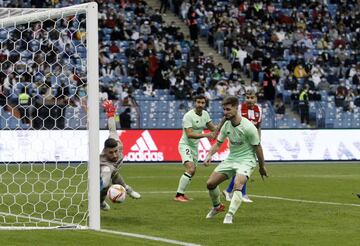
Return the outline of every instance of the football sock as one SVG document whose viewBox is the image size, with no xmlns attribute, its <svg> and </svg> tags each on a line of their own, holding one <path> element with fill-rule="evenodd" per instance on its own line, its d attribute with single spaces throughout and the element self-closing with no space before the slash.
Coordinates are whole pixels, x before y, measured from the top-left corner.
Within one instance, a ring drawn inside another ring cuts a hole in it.
<svg viewBox="0 0 360 246">
<path fill-rule="evenodd" d="M 192 176 L 186 172 L 180 177 L 178 188 L 177 190 L 177 194 L 185 194 L 185 191 L 188 185 L 190 184 Z"/>
<path fill-rule="evenodd" d="M 231 193 L 233 191 L 234 183 L 235 176 L 233 176 L 228 186 L 227 191 L 229 193 Z"/>
<path fill-rule="evenodd" d="M 240 190 L 235 190 L 233 193 L 233 195 L 230 204 L 228 212 L 229 213 L 233 215 L 234 215 L 240 206 L 242 201 L 242 194 Z"/>
<path fill-rule="evenodd" d="M 228 186 L 227 191 L 229 193 L 231 193 L 233 191 L 234 183 L 235 176 L 233 176 Z M 243 197 L 245 194 L 246 196 L 246 182 L 243 186 L 242 191 L 241 189 Z"/>
<path fill-rule="evenodd" d="M 211 199 L 213 206 L 214 207 L 218 207 L 216 206 L 220 205 L 220 190 L 218 186 L 215 189 L 211 190 L 209 190 L 209 195 Z"/>
<path fill-rule="evenodd" d="M 246 195 L 246 182 L 243 186 L 242 190 L 241 191 L 243 196 Z"/>
<path fill-rule="evenodd" d="M 100 193 L 100 203 L 104 202 L 106 198 L 107 194 L 107 192 L 108 188 L 105 188 L 101 190 Z"/>
</svg>

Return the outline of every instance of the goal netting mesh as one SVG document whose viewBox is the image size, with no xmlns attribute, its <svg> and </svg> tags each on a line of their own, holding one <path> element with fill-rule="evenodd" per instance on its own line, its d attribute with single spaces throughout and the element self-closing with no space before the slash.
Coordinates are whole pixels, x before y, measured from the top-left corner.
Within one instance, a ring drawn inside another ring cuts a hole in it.
<svg viewBox="0 0 360 246">
<path fill-rule="evenodd" d="M 97 50 L 92 50 L 95 46 L 89 47 L 89 39 L 96 37 L 97 43 L 97 33 L 94 37 L 89 36 L 89 29 L 97 28 L 97 24 L 92 27 L 89 26 L 88 18 L 94 18 L 97 22 L 97 16 L 89 16 L 89 7 L 97 9 L 96 4 L 92 3 L 65 8 L 53 9 L 0 9 L 0 68 L 0 219 L 0 228 L 19 228 L 68 227 L 81 228 L 89 226 L 89 209 L 98 210 L 99 203 L 90 206 L 89 199 L 89 165 L 89 144 L 91 140 L 92 128 L 97 125 L 93 121 L 98 107 L 88 95 L 96 95 L 97 80 L 97 69 L 92 68 L 93 78 L 89 79 L 90 63 L 96 66 L 97 58 Z M 94 90 L 89 92 L 92 82 Z"/>
</svg>

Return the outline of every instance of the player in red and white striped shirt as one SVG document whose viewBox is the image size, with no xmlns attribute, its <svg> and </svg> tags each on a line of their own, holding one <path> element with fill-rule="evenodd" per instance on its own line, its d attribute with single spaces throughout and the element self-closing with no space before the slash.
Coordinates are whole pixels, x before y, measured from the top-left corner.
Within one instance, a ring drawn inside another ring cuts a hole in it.
<svg viewBox="0 0 360 246">
<path fill-rule="evenodd" d="M 245 102 L 239 105 L 239 112 L 241 116 L 246 118 L 252 122 L 256 127 L 258 129 L 259 137 L 261 137 L 261 132 L 262 110 L 260 106 L 261 105 L 256 104 L 257 100 L 256 94 L 254 90 L 248 90 L 245 95 Z M 234 177 L 233 177 L 227 189 L 223 191 L 223 193 L 227 201 L 231 201 L 231 195 L 233 190 L 234 182 Z M 252 202 L 247 195 L 246 190 L 246 184 L 245 184 L 242 189 L 243 201 L 246 202 Z"/>
</svg>

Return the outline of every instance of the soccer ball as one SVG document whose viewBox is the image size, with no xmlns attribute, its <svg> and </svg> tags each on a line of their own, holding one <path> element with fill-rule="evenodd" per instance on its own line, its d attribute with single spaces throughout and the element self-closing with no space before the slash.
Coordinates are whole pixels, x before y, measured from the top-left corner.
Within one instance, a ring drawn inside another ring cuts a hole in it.
<svg viewBox="0 0 360 246">
<path fill-rule="evenodd" d="M 108 198 L 114 203 L 121 203 L 125 201 L 126 195 L 126 190 L 122 185 L 116 184 L 114 185 L 113 185 L 108 189 L 107 194 Z"/>
</svg>

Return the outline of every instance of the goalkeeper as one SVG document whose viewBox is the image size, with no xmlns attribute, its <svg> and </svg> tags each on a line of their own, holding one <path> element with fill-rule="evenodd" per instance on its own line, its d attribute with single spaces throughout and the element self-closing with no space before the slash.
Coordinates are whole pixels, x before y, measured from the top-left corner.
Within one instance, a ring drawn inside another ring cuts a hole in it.
<svg viewBox="0 0 360 246">
<path fill-rule="evenodd" d="M 141 198 L 141 195 L 126 184 L 122 176 L 120 175 L 119 170 L 123 162 L 123 152 L 122 154 L 123 147 L 116 130 L 116 125 L 114 115 L 115 117 L 116 109 L 111 100 L 106 100 L 102 105 L 106 112 L 108 119 L 108 126 L 110 135 L 108 139 L 104 142 L 104 148 L 100 156 L 100 206 L 102 210 L 109 210 L 110 206 L 104 201 L 106 197 L 108 188 L 113 184 L 119 184 L 123 186 L 126 190 L 128 195 L 133 198 L 137 199 Z"/>
</svg>

